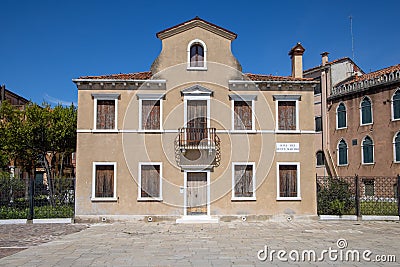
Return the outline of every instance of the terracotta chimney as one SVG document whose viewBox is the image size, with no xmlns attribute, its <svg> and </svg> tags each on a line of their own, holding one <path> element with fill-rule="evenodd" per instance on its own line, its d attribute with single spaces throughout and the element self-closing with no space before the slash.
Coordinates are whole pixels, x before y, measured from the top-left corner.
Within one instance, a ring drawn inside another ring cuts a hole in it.
<svg viewBox="0 0 400 267">
<path fill-rule="evenodd" d="M 292 72 L 291 76 L 295 78 L 302 78 L 303 76 L 303 74 L 302 57 L 305 50 L 303 46 L 302 46 L 300 42 L 298 42 L 289 52 L 292 62 Z"/>
<path fill-rule="evenodd" d="M 321 52 L 322 60 L 322 66 L 323 66 L 327 65 L 325 64 L 328 63 L 328 57 L 329 53 L 327 52 L 323 52 L 322 54 Z"/>
</svg>

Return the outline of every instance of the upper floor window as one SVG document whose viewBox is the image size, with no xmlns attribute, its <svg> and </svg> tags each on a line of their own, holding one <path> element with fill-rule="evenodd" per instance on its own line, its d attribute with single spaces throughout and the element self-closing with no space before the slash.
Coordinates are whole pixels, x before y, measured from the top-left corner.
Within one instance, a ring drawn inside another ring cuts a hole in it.
<svg viewBox="0 0 400 267">
<path fill-rule="evenodd" d="M 361 115 L 360 114 L 361 120 L 361 125 L 372 124 L 373 120 L 372 119 L 372 105 L 371 101 L 369 97 L 366 97 L 362 100 L 360 109 Z"/>
<path fill-rule="evenodd" d="M 117 107 L 119 94 L 91 94 L 94 98 L 94 130 L 117 130 Z"/>
<path fill-rule="evenodd" d="M 314 80 L 320 82 L 317 84 L 316 85 L 314 88 L 314 95 L 322 94 L 321 93 L 321 78 L 319 78 L 321 77 L 317 78 Z"/>
<path fill-rule="evenodd" d="M 337 147 L 338 153 L 338 166 L 348 165 L 348 147 L 346 142 L 342 139 L 341 139 L 338 144 L 338 149 Z"/>
<path fill-rule="evenodd" d="M 299 130 L 299 110 L 298 103 L 301 97 L 300 95 L 273 95 L 274 99 L 277 102 L 276 107 L 276 129 L 279 131 L 295 131 Z"/>
<path fill-rule="evenodd" d="M 255 123 L 254 102 L 258 96 L 254 95 L 228 95 L 232 102 L 232 129 L 235 131 L 255 131 Z"/>
<path fill-rule="evenodd" d="M 365 164 L 370 164 L 374 163 L 374 145 L 372 139 L 368 136 L 366 136 L 363 141 L 362 144 L 362 163 Z"/>
<path fill-rule="evenodd" d="M 400 161 L 400 132 L 398 132 L 395 136 L 393 141 L 394 153 L 394 162 L 399 163 Z"/>
<path fill-rule="evenodd" d="M 392 101 L 392 119 L 395 120 L 396 120 L 400 119 L 400 91 L 399 89 L 393 94 Z"/>
<path fill-rule="evenodd" d="M 337 108 L 336 116 L 337 124 L 337 129 L 346 128 L 347 126 L 347 122 L 346 105 L 345 107 L 344 103 L 340 103 Z"/>
<path fill-rule="evenodd" d="M 323 151 L 318 151 L 316 154 L 316 162 L 317 160 L 316 165 L 319 166 L 324 166 L 325 164 L 325 159 Z"/>
<path fill-rule="evenodd" d="M 206 58 L 207 50 L 206 46 L 204 42 L 198 39 L 197 39 L 195 40 L 194 40 L 189 43 L 187 51 L 188 55 L 188 69 L 196 69 L 205 70 L 207 66 L 206 65 Z"/>
<path fill-rule="evenodd" d="M 315 131 L 317 132 L 321 132 L 323 128 L 322 125 L 322 118 L 321 116 L 317 116 L 316 118 L 315 116 Z"/>
<path fill-rule="evenodd" d="M 139 129 L 143 131 L 160 131 L 162 128 L 162 99 L 164 98 L 164 94 L 137 94 L 139 101 Z"/>
</svg>

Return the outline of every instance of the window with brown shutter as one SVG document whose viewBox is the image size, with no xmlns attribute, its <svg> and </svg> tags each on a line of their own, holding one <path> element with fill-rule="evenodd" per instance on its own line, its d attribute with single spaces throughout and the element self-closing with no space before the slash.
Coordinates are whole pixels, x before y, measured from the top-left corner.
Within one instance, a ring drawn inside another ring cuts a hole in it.
<svg viewBox="0 0 400 267">
<path fill-rule="evenodd" d="M 96 165 L 96 169 L 95 174 L 96 172 L 95 181 L 95 197 L 98 198 L 103 198 L 114 197 L 114 165 Z"/>
<path fill-rule="evenodd" d="M 145 130 L 160 130 L 160 124 L 161 126 L 160 117 L 161 113 L 160 106 L 160 100 L 142 100 L 142 129 Z"/>
<path fill-rule="evenodd" d="M 298 196 L 297 187 L 297 165 L 279 165 L 279 197 L 296 197 Z"/>
<path fill-rule="evenodd" d="M 252 130 L 252 102 L 250 101 L 234 101 L 234 129 L 237 130 Z"/>
<path fill-rule="evenodd" d="M 278 101 L 278 129 L 281 130 L 296 130 L 296 101 Z"/>
<path fill-rule="evenodd" d="M 159 198 L 160 196 L 160 165 L 141 165 L 141 188 L 140 197 L 143 198 Z"/>
<path fill-rule="evenodd" d="M 97 100 L 97 110 L 96 129 L 115 129 L 115 100 Z"/>
<path fill-rule="evenodd" d="M 253 165 L 234 165 L 234 197 L 253 197 L 254 195 L 253 184 L 254 186 L 253 175 Z"/>
</svg>

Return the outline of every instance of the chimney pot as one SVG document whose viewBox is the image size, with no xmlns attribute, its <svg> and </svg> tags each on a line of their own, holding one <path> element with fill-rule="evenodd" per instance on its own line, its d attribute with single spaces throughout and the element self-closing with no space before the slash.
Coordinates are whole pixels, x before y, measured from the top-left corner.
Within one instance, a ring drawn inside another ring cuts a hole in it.
<svg viewBox="0 0 400 267">
<path fill-rule="evenodd" d="M 303 74 L 302 57 L 304 53 L 305 49 L 304 48 L 299 41 L 289 52 L 288 54 L 290 55 L 292 62 L 292 74 L 291 76 L 295 78 L 303 78 Z"/>
<path fill-rule="evenodd" d="M 322 66 L 323 66 L 327 65 L 325 64 L 328 63 L 328 57 L 329 53 L 327 52 L 323 52 L 322 54 L 321 52 L 322 60 Z"/>
</svg>

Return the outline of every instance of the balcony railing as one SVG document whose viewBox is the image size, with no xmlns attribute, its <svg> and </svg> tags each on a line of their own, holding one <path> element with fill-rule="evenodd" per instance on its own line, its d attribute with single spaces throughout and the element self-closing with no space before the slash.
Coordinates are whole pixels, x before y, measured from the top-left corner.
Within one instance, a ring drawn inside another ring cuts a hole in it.
<svg viewBox="0 0 400 267">
<path fill-rule="evenodd" d="M 178 166 L 201 166 L 205 167 L 209 166 L 218 167 L 220 162 L 221 157 L 220 146 L 220 139 L 216 133 L 216 128 L 180 128 L 179 133 L 175 141 L 175 155 Z"/>
<path fill-rule="evenodd" d="M 178 144 L 181 149 L 215 149 L 217 139 L 216 130 L 215 128 L 180 128 L 179 131 Z M 219 137 L 218 140 L 219 142 Z"/>
</svg>

